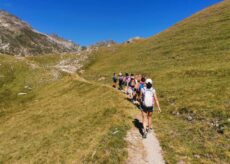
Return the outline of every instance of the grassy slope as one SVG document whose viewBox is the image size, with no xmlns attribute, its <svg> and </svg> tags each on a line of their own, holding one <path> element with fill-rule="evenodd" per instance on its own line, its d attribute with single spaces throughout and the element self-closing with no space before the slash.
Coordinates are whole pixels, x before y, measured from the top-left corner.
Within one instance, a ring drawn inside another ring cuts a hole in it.
<svg viewBox="0 0 230 164">
<path fill-rule="evenodd" d="M 130 124 L 130 112 L 133 106 L 125 101 L 123 96 L 116 96 L 120 93 L 98 85 L 85 82 L 74 76 L 63 75 L 53 78 L 53 70 L 45 69 L 39 66 L 44 65 L 43 60 L 35 59 L 33 61 L 37 61 L 40 65 L 33 69 L 23 61 L 17 60 L 12 57 L 6 56 L 1 56 L 0 74 L 3 75 L 1 81 L 1 88 L 0 92 L 1 100 L 0 131 L 0 163 L 79 163 L 83 162 L 92 163 L 116 163 L 121 162 L 126 159 L 127 154 L 125 150 L 125 142 L 123 139 Z M 56 58 L 48 57 L 49 63 L 56 63 Z M 29 94 L 21 97 L 16 94 L 22 91 Z M 30 85 L 33 89 L 28 92 L 23 86 Z M 10 96 L 5 93 L 6 87 L 10 93 Z M 13 78 L 7 80 L 5 77 L 11 76 L 12 74 Z"/>
<path fill-rule="evenodd" d="M 229 63 L 230 59 L 230 1 L 225 1 L 208 8 L 177 24 L 171 28 L 153 37 L 132 44 L 116 46 L 112 48 L 105 48 L 101 49 L 95 53 L 95 58 L 90 65 L 86 66 L 85 78 L 96 80 L 101 76 L 106 77 L 106 83 L 110 82 L 112 73 L 121 71 L 124 72 L 143 73 L 154 79 L 155 86 L 159 94 L 163 112 L 160 116 L 154 119 L 155 128 L 164 150 L 166 160 L 170 163 L 178 161 L 212 163 L 230 163 L 230 147 L 229 142 L 230 132 L 229 130 L 230 124 L 229 120 L 230 116 L 229 107 L 230 109 L 230 67 Z M 224 126 L 224 134 L 219 134 L 218 131 Z M 186 119 L 190 116 L 194 117 L 191 122 Z M 212 122 L 216 122 L 216 126 L 212 126 Z"/>
</svg>

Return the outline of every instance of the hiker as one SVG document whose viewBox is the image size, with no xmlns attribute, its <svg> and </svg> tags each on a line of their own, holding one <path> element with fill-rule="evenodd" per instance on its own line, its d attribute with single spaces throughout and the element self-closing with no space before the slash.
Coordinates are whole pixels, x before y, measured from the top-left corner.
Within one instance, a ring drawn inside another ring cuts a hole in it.
<svg viewBox="0 0 230 164">
<path fill-rule="evenodd" d="M 139 88 L 141 80 L 141 75 L 135 75 L 135 79 L 136 83 L 134 89 L 134 96 L 133 94 L 134 104 L 138 106 L 140 105 L 139 101 L 140 102 L 139 100 L 140 96 L 139 98 L 140 94 L 140 89 Z"/>
<path fill-rule="evenodd" d="M 136 85 L 137 95 L 137 99 L 139 102 L 140 104 L 141 102 L 142 91 L 141 93 L 142 90 L 145 86 L 145 77 L 144 77 L 140 75 L 139 79 L 138 80 L 138 84 Z"/>
<path fill-rule="evenodd" d="M 124 82 L 123 80 L 125 87 L 125 93 L 128 94 L 128 85 L 130 81 L 130 77 L 128 73 L 126 73 L 124 78 Z"/>
<path fill-rule="evenodd" d="M 138 93 L 137 91 L 138 95 L 138 100 L 140 105 L 139 106 L 140 111 L 141 109 L 142 123 L 144 122 L 144 116 L 143 109 L 144 109 L 143 102 L 143 97 L 144 99 L 143 94 L 145 86 L 145 77 L 141 77 L 141 80 L 139 84 Z"/>
<path fill-rule="evenodd" d="M 123 76 L 121 72 L 120 71 L 119 76 L 118 80 L 120 81 L 118 81 L 119 85 L 119 90 L 123 90 Z"/>
<path fill-rule="evenodd" d="M 152 115 L 154 108 L 155 101 L 158 108 L 158 112 L 162 112 L 161 111 L 158 99 L 156 93 L 155 89 L 153 88 L 153 84 L 151 79 L 147 79 L 145 83 L 146 86 L 142 89 L 142 99 L 143 117 L 143 138 L 146 138 L 147 136 L 148 131 L 152 130 Z M 148 129 L 147 127 L 148 125 Z"/>
<path fill-rule="evenodd" d="M 130 100 L 133 101 L 133 98 L 135 93 L 135 89 L 136 81 L 133 74 L 131 74 L 130 80 L 128 84 L 128 95 Z"/>
<path fill-rule="evenodd" d="M 117 77 L 115 72 L 113 75 L 112 81 L 113 79 L 113 86 L 112 84 L 113 88 L 116 88 L 117 82 Z"/>
</svg>

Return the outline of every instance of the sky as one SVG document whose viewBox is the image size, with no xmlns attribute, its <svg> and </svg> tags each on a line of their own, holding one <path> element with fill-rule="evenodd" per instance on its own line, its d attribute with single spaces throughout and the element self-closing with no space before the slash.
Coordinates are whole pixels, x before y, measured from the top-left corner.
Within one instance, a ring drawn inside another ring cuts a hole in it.
<svg viewBox="0 0 230 164">
<path fill-rule="evenodd" d="M 0 0 L 0 9 L 5 10 L 27 22 L 35 29 L 41 32 L 49 34 L 54 33 L 66 39 L 71 40 L 81 45 L 90 45 L 100 41 L 113 40 L 120 43 L 137 36 L 144 37 L 150 37 L 166 29 L 189 16 L 207 7 L 216 3 L 221 2 L 221 0 Z"/>
</svg>

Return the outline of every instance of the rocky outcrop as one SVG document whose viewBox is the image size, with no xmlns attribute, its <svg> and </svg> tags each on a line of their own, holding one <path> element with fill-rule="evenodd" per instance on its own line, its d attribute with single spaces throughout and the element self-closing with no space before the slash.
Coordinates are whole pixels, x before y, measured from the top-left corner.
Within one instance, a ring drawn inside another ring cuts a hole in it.
<svg viewBox="0 0 230 164">
<path fill-rule="evenodd" d="M 80 46 L 71 41 L 66 40 L 61 38 L 56 35 L 49 35 L 41 33 L 33 29 L 30 25 L 16 17 L 4 11 L 0 11 L 0 53 L 23 56 L 30 55 L 34 55 L 50 53 L 76 52 L 80 50 Z"/>
</svg>

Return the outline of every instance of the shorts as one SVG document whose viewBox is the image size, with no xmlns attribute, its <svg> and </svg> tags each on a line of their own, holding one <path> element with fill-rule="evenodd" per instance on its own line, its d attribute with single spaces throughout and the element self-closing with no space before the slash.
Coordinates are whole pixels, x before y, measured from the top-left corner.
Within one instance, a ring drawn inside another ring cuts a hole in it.
<svg viewBox="0 0 230 164">
<path fill-rule="evenodd" d="M 144 107 L 143 111 L 146 113 L 149 112 L 153 112 L 153 107 Z"/>
<path fill-rule="evenodd" d="M 140 109 L 146 113 L 149 112 L 153 112 L 154 109 L 152 105 L 152 107 L 145 107 L 147 106 L 143 105 L 143 102 L 142 104 L 141 102 Z"/>
</svg>

